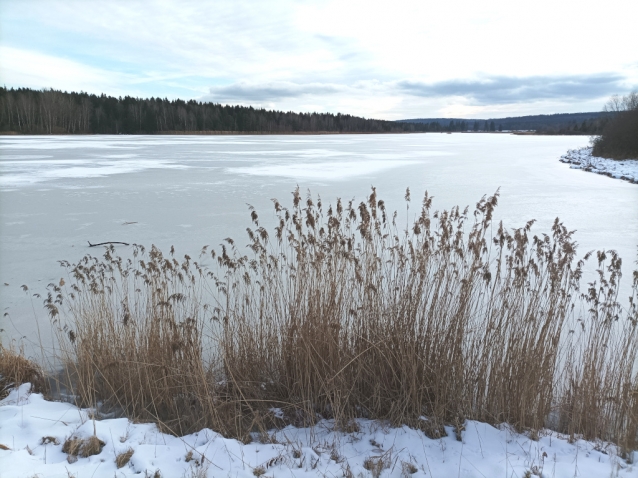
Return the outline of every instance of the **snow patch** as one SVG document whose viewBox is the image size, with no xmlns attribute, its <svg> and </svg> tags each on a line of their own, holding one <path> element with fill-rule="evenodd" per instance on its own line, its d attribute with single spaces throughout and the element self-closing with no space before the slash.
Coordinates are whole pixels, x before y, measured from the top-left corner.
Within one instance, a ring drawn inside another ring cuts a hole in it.
<svg viewBox="0 0 638 478">
<path fill-rule="evenodd" d="M 591 147 L 577 149 L 570 150 L 559 159 L 561 162 L 569 164 L 572 169 L 581 169 L 586 171 L 608 176 L 614 178 L 625 180 L 638 185 L 638 159 L 618 160 L 593 156 Z"/>
<path fill-rule="evenodd" d="M 449 436 L 439 439 L 430 439 L 421 432 L 404 426 L 396 428 L 380 421 L 358 420 L 358 431 L 351 433 L 338 432 L 328 419 L 313 428 L 295 428 L 290 426 L 278 431 L 271 431 L 267 441 L 257 435 L 249 445 L 227 438 L 209 429 L 181 437 L 162 434 L 154 424 L 133 423 L 124 418 L 92 421 L 90 412 L 66 403 L 48 401 L 38 394 L 30 394 L 28 383 L 12 391 L 0 404 L 0 469 L 4 478 L 31 476 L 62 477 L 103 477 L 152 476 L 158 469 L 163 477 L 224 476 L 251 478 L 265 471 L 265 476 L 289 477 L 350 476 L 409 477 L 457 477 L 528 476 L 551 477 L 638 477 L 638 467 L 620 458 L 615 445 L 578 439 L 570 443 L 569 437 L 547 430 L 541 430 L 536 441 L 504 425 L 497 428 L 485 423 L 466 421 L 461 441 L 456 441 L 453 427 L 445 427 Z M 95 435 L 106 444 L 98 455 L 70 460 L 62 450 L 65 440 L 71 437 L 85 439 L 93 435 L 95 429 Z M 120 469 L 116 468 L 116 456 L 133 450 L 131 460 Z"/>
</svg>

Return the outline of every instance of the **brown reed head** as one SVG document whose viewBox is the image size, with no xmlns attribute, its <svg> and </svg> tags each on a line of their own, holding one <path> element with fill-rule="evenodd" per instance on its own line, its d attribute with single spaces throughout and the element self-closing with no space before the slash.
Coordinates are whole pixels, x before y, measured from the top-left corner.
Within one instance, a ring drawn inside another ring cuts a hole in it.
<svg viewBox="0 0 638 478">
<path fill-rule="evenodd" d="M 252 207 L 247 255 L 228 237 L 217 252 L 204 248 L 199 259 L 166 257 L 157 249 L 134 246 L 131 258 L 118 258 L 112 245 L 101 258 L 88 256 L 76 264 L 65 263 L 71 282 L 52 286 L 47 305 L 58 331 L 61 355 L 76 390 L 86 404 L 104 401 L 139 419 L 160 421 L 172 433 L 186 433 L 206 426 L 246 440 L 249 432 L 287 423 L 312 424 L 319 418 L 331 418 L 344 431 L 359 417 L 377 418 L 421 428 L 429 434 L 445 434 L 444 426 L 475 418 L 493 423 L 508 422 L 519 429 L 549 427 L 635 446 L 638 402 L 635 371 L 637 314 L 634 302 L 625 310 L 616 302 L 622 262 L 614 252 L 598 254 L 599 278 L 581 295 L 580 284 L 586 259 L 578 260 L 573 235 L 558 219 L 546 234 L 533 234 L 534 220 L 515 230 L 492 222 L 499 195 L 481 198 L 471 214 L 468 208 L 434 211 L 432 197 L 425 193 L 414 221 L 404 227 L 374 190 L 361 203 L 336 201 L 333 207 L 295 189 L 290 209 L 274 199 L 275 228 L 271 236 Z"/>
</svg>

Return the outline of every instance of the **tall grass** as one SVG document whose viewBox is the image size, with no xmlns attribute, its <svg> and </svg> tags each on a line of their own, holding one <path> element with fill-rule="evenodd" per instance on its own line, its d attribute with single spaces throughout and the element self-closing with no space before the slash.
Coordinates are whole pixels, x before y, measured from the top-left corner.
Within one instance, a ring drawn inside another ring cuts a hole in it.
<svg viewBox="0 0 638 478">
<path fill-rule="evenodd" d="M 39 392 L 48 393 L 48 385 L 45 372 L 40 366 L 33 361 L 26 358 L 23 348 L 17 348 L 13 342 L 6 347 L 0 344 L 0 399 L 5 398 L 11 389 L 17 386 L 27 382 L 31 384 L 32 390 Z"/>
<path fill-rule="evenodd" d="M 461 425 L 465 419 L 510 423 L 520 430 L 550 427 L 571 435 L 613 440 L 627 449 L 635 448 L 638 425 L 638 381 L 635 375 L 638 273 L 634 273 L 633 298 L 625 310 L 617 302 L 621 262 L 614 252 L 597 253 L 598 279 L 579 290 L 585 259 L 577 260 L 574 236 L 557 219 L 548 234 L 532 235 L 533 221 L 514 231 L 492 221 L 499 194 L 480 200 L 473 212 L 456 207 L 448 211 L 432 211 L 432 198 L 426 194 L 416 212 L 412 214 L 410 192 L 406 191 L 407 222 L 387 210 L 374 189 L 366 200 L 325 207 L 320 198 L 304 197 L 296 189 L 290 209 L 273 200 L 277 224 L 271 237 L 252 208 L 248 255 L 242 254 L 230 237 L 217 253 L 204 248 L 197 262 L 186 255 L 182 261 L 136 245 L 130 260 L 117 257 L 112 246 L 101 259 L 88 256 L 76 264 L 65 263 L 69 283 L 51 284 L 46 304 L 58 332 L 59 356 L 79 397 L 86 404 L 105 402 L 138 419 L 157 421 L 174 434 L 209 427 L 228 435 L 247 439 L 249 432 L 284 423 L 311 424 L 320 418 L 331 418 L 339 429 L 353 429 L 355 417 L 369 417 L 417 427 L 433 438 L 445 434 L 444 424 Z M 281 408 L 286 419 L 277 418 L 270 409 Z"/>
</svg>

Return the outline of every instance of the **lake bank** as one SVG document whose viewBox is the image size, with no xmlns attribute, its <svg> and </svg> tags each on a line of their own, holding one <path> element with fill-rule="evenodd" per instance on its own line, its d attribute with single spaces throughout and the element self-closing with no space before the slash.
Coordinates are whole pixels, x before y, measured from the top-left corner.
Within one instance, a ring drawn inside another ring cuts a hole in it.
<svg viewBox="0 0 638 478">
<path fill-rule="evenodd" d="M 161 136 L 275 136 L 316 136 L 333 135 L 337 136 L 348 135 L 356 136 L 361 135 L 367 136 L 372 135 L 418 135 L 463 134 L 504 134 L 527 135 L 536 135 L 536 133 L 501 131 L 488 132 L 482 131 L 461 131 L 449 132 L 445 131 L 435 132 L 409 131 L 378 132 L 318 131 L 275 132 L 259 131 L 221 131 L 214 130 L 210 131 L 164 131 L 151 134 L 106 134 L 84 133 L 68 134 L 68 133 L 36 134 L 26 134 L 13 131 L 8 131 L 0 132 L 0 136 L 55 137 L 99 137 L 106 138 L 110 137 Z M 540 132 L 538 135 L 549 135 Z"/>
<path fill-rule="evenodd" d="M 209 428 L 180 438 L 161 433 L 154 424 L 131 423 L 126 419 L 89 419 L 94 413 L 88 409 L 79 409 L 71 404 L 47 401 L 37 394 L 28 394 L 28 386 L 22 386 L 0 402 L 0 418 L 3 424 L 0 440 L 0 463 L 5 478 L 22 478 L 26 469 L 31 474 L 50 477 L 66 477 L 70 475 L 96 478 L 122 476 L 154 476 L 232 476 L 250 478 L 261 475 L 282 477 L 375 476 L 376 470 L 385 477 L 427 477 L 548 476 L 558 478 L 614 476 L 621 478 L 638 477 L 638 467 L 619 457 L 619 450 L 612 444 L 569 437 L 549 430 L 539 430 L 538 438 L 522 433 L 517 433 L 506 425 L 498 427 L 475 421 L 466 421 L 459 442 L 452 427 L 447 427 L 448 437 L 434 440 L 408 427 L 392 428 L 382 421 L 358 420 L 357 430 L 350 433 L 336 431 L 331 421 L 325 421 L 312 428 L 289 428 L 268 431 L 269 443 L 256 433 L 249 444 L 225 438 Z M 93 436 L 95 426 L 96 436 L 105 444 L 98 454 L 87 457 L 76 457 L 62 451 L 65 442 L 70 436 L 85 439 Z M 118 468 L 117 457 L 130 451 L 131 457 Z"/>
<path fill-rule="evenodd" d="M 564 163 L 570 164 L 570 168 L 577 169 L 627 181 L 634 184 L 638 184 L 638 159 L 634 159 L 618 160 L 593 156 L 591 147 L 570 150 L 558 160 Z"/>
</svg>

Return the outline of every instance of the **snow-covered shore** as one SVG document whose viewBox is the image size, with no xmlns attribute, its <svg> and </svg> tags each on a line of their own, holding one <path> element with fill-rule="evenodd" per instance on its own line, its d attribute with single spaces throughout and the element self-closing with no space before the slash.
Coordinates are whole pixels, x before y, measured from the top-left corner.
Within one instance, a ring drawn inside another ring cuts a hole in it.
<svg viewBox="0 0 638 478">
<path fill-rule="evenodd" d="M 448 436 L 441 439 L 428 439 L 422 432 L 405 427 L 393 428 L 377 421 L 359 420 L 353 433 L 334 432 L 331 421 L 324 421 L 311 429 L 287 427 L 260 440 L 258 435 L 250 445 L 226 438 L 208 429 L 181 438 L 161 433 L 154 424 L 133 423 L 124 418 L 96 420 L 90 418 L 91 411 L 66 403 L 47 401 L 40 394 L 29 394 L 29 385 L 25 383 L 0 402 L 0 475 L 5 478 L 18 477 L 124 477 L 128 476 L 179 477 L 251 477 L 263 475 L 269 477 L 365 477 L 369 476 L 388 477 L 533 477 L 638 477 L 638 467 L 620 458 L 615 445 L 579 440 L 570 443 L 568 437 L 548 430 L 541 431 L 537 442 L 504 426 L 496 428 L 481 422 L 467 421 L 460 441 L 456 440 L 453 428 L 447 427 Z M 94 433 L 104 443 L 100 453 L 85 458 L 72 456 L 62 451 L 65 441 L 70 438 L 89 439 Z M 119 469 L 116 465 L 117 455 L 133 451 L 130 460 Z M 631 461 L 638 459 L 638 453 L 634 452 Z"/>
<path fill-rule="evenodd" d="M 591 147 L 577 149 L 570 150 L 559 159 L 561 162 L 570 164 L 572 169 L 581 169 L 586 171 L 604 175 L 611 177 L 628 181 L 638 185 L 638 159 L 616 160 L 593 156 Z"/>
</svg>

